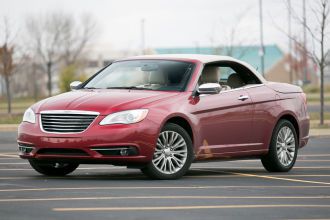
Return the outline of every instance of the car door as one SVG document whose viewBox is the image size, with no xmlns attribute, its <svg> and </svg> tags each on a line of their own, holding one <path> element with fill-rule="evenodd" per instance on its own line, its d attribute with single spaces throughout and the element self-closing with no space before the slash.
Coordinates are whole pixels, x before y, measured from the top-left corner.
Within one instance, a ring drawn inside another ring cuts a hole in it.
<svg viewBox="0 0 330 220">
<path fill-rule="evenodd" d="M 251 132 L 253 116 L 252 101 L 248 94 L 244 88 L 240 88 L 220 92 L 219 94 L 209 95 L 204 95 L 197 97 L 193 107 L 192 105 L 193 112 L 199 123 L 198 129 L 200 140 L 200 147 L 197 153 L 197 157 L 201 157 L 205 155 L 209 157 L 220 157 L 226 155 L 234 155 L 239 152 L 253 150 L 251 139 Z"/>
<path fill-rule="evenodd" d="M 269 146 L 271 135 L 276 122 L 276 113 L 280 111 L 280 107 L 278 103 L 278 98 L 275 92 L 264 84 L 255 85 L 247 86 L 246 90 L 253 102 L 253 120 L 251 138 L 254 143 L 259 143 L 262 149 L 267 150 Z"/>
</svg>

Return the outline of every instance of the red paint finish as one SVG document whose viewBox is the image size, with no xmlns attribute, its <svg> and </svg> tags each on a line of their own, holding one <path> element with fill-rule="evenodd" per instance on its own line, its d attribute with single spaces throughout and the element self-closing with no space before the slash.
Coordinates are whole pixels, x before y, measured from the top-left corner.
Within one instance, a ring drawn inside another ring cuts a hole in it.
<svg viewBox="0 0 330 220">
<path fill-rule="evenodd" d="M 174 60 L 183 60 L 196 63 L 195 68 L 185 91 L 180 92 L 172 91 L 126 90 L 108 90 L 104 89 L 78 90 L 55 96 L 37 103 L 31 107 L 38 116 L 41 111 L 56 110 L 74 110 L 95 111 L 101 113 L 83 133 L 64 134 L 46 133 L 41 130 L 39 117 L 35 124 L 24 122 L 20 124 L 18 132 L 18 143 L 33 146 L 34 150 L 28 154 L 20 154 L 22 158 L 29 159 L 33 158 L 42 159 L 59 159 L 82 160 L 86 163 L 97 163 L 144 164 L 151 161 L 158 135 L 162 127 L 168 120 L 179 117 L 187 122 L 191 128 L 196 161 L 200 160 L 260 156 L 267 153 L 273 129 L 281 117 L 291 117 L 296 121 L 298 128 L 300 148 L 308 143 L 309 121 L 302 91 L 293 86 L 279 83 L 268 83 L 263 79 L 261 84 L 257 85 L 247 86 L 237 89 L 225 91 L 215 95 L 194 96 L 194 92 L 203 67 L 206 62 L 195 59 L 168 58 Z M 150 110 L 147 116 L 142 122 L 127 125 L 121 124 L 100 126 L 99 122 L 109 114 L 120 111 L 141 108 Z M 138 150 L 138 155 L 132 156 L 103 156 L 90 148 L 97 147 L 117 147 L 120 146 L 135 146 Z M 87 156 L 41 155 L 36 152 L 45 148 L 56 148 L 79 149 L 86 153 Z M 237 100 L 242 95 L 250 97 L 245 100 Z"/>
</svg>

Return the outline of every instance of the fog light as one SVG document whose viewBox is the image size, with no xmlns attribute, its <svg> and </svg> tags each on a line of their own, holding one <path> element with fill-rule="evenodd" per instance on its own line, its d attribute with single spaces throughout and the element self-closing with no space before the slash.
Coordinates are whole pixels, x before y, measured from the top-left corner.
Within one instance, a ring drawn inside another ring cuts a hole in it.
<svg viewBox="0 0 330 220">
<path fill-rule="evenodd" d="M 93 150 L 97 152 L 102 155 L 107 156 L 133 156 L 138 155 L 138 151 L 136 147 L 132 146 L 120 146 L 116 147 L 106 147 L 98 148 L 100 147 L 95 148 L 91 148 L 91 150 Z"/>
<path fill-rule="evenodd" d="M 123 156 L 128 156 L 129 154 L 129 149 L 121 149 L 120 151 L 120 155 Z"/>
<path fill-rule="evenodd" d="M 31 153 L 34 148 L 34 147 L 24 145 L 20 144 L 19 147 L 19 151 L 24 154 L 27 154 Z"/>
</svg>

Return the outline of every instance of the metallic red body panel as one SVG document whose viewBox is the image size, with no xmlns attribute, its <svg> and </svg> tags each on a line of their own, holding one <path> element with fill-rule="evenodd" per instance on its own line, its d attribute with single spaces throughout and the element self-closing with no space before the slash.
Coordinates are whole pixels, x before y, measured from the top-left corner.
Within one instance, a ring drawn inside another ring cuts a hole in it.
<svg viewBox="0 0 330 220">
<path fill-rule="evenodd" d="M 42 110 L 76 110 L 95 111 L 101 113 L 83 133 L 65 134 L 44 133 L 40 127 L 39 116 L 35 125 L 25 122 L 20 124 L 18 132 L 18 142 L 36 147 L 30 154 L 21 154 L 21 158 L 86 160 L 85 162 L 95 163 L 99 162 L 129 164 L 143 164 L 151 161 L 159 131 L 170 118 L 179 117 L 185 120 L 190 125 L 196 160 L 203 160 L 225 158 L 236 158 L 256 156 L 260 156 L 267 153 L 273 129 L 280 118 L 286 116 L 294 117 L 299 127 L 299 139 L 300 147 L 305 146 L 308 140 L 309 122 L 306 107 L 302 94 L 289 86 L 285 85 L 285 92 L 280 92 L 281 84 L 275 82 L 270 86 L 263 84 L 247 86 L 242 88 L 225 91 L 216 95 L 194 96 L 194 91 L 203 66 L 203 62 L 195 61 L 196 66 L 185 92 L 146 91 L 128 90 L 80 90 L 66 93 L 42 101 L 32 106 L 33 110 L 39 115 Z M 146 119 L 136 124 L 125 125 L 121 124 L 101 126 L 99 122 L 107 115 L 114 112 L 140 108 L 150 109 Z M 93 147 L 104 147 L 127 146 L 137 146 L 138 156 L 104 156 L 90 149 Z M 84 150 L 89 156 L 38 155 L 36 151 L 42 148 L 71 148 Z M 246 100 L 237 100 L 241 95 L 248 96 Z M 287 93 L 293 89 L 295 93 Z"/>
</svg>

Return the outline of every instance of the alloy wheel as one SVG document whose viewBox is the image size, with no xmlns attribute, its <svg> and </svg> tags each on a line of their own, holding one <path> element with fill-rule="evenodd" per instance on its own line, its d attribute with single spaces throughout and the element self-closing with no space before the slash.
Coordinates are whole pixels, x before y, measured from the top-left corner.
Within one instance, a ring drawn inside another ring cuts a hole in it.
<svg viewBox="0 0 330 220">
<path fill-rule="evenodd" d="M 174 131 L 164 131 L 160 133 L 158 138 L 153 158 L 152 162 L 155 168 L 159 171 L 165 174 L 172 174 L 178 172 L 184 165 L 187 159 L 188 152 L 187 151 L 187 144 L 184 138 L 178 133 Z"/>
<path fill-rule="evenodd" d="M 279 161 L 283 166 L 287 166 L 291 164 L 294 159 L 295 152 L 296 148 L 295 143 L 295 137 L 292 131 L 289 127 L 285 126 L 283 127 L 282 127 L 278 133 L 276 141 L 276 146 L 277 156 L 279 160 Z"/>
</svg>

